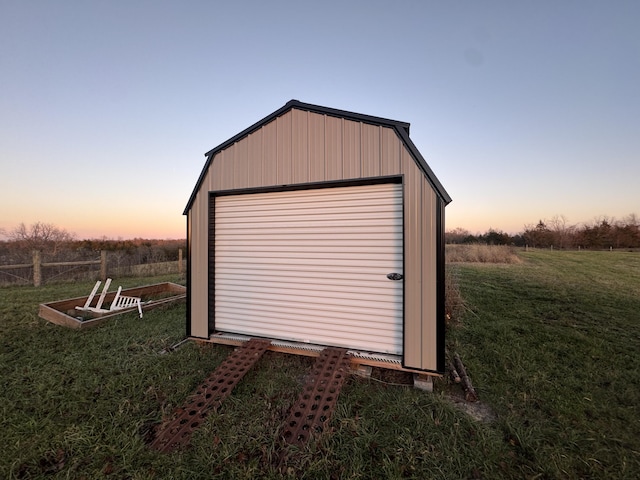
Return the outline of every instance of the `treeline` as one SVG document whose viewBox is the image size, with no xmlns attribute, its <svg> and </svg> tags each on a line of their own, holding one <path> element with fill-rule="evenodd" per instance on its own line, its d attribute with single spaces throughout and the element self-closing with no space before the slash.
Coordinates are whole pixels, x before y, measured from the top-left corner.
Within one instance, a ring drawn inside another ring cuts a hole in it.
<svg viewBox="0 0 640 480">
<path fill-rule="evenodd" d="M 178 261 L 179 251 L 181 248 L 186 255 L 186 240 L 172 240 L 150 239 L 135 238 L 130 240 L 94 239 L 81 240 L 73 242 L 70 247 L 85 251 L 98 252 L 104 250 L 111 252 L 120 252 L 126 255 L 138 257 L 137 258 L 139 264 L 148 263 L 155 263 L 165 261 Z"/>
<path fill-rule="evenodd" d="M 589 223 L 577 224 L 570 224 L 563 215 L 555 216 L 549 220 L 541 219 L 535 224 L 526 224 L 522 232 L 512 235 L 499 230 L 491 229 L 484 233 L 475 235 L 462 228 L 458 228 L 445 232 L 445 242 L 451 244 L 465 244 L 480 243 L 492 245 L 500 245 L 527 246 L 540 248 L 576 249 L 580 248 L 593 249 L 640 249 L 640 220 L 636 214 L 631 214 L 620 220 L 608 217 L 600 217 Z"/>
<path fill-rule="evenodd" d="M 37 222 L 29 226 L 22 224 L 9 232 L 2 232 L 8 240 L 0 240 L 0 264 L 6 265 L 25 264 L 30 263 L 32 259 L 32 252 L 36 250 L 41 251 L 43 262 L 58 262 L 81 261 L 99 259 L 101 250 L 110 252 L 109 258 L 119 266 L 125 264 L 131 265 L 175 261 L 179 259 L 179 250 L 186 250 L 186 240 L 173 240 L 136 238 L 127 240 L 110 238 L 76 240 L 75 235 L 52 224 Z"/>
<path fill-rule="evenodd" d="M 55 261 L 59 262 L 94 259 L 99 257 L 102 250 L 110 251 L 110 257 L 124 261 L 125 257 L 128 264 L 138 264 L 155 263 L 169 261 L 177 261 L 179 256 L 179 250 L 183 249 L 183 254 L 186 255 L 186 240 L 178 240 L 136 239 L 128 240 L 90 239 L 86 240 L 70 240 L 63 243 L 53 244 L 39 244 L 37 249 L 41 251 L 44 261 Z M 0 264 L 21 264 L 30 262 L 34 245 L 10 240 L 0 242 Z"/>
</svg>

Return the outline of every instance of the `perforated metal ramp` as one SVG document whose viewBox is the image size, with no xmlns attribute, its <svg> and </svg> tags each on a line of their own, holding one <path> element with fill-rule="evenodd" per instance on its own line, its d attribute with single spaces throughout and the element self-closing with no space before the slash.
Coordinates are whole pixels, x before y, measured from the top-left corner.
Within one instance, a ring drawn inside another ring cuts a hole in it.
<svg viewBox="0 0 640 480">
<path fill-rule="evenodd" d="M 257 339 L 251 339 L 233 351 L 215 371 L 199 386 L 194 394 L 190 396 L 183 406 L 175 411 L 170 421 L 158 430 L 156 437 L 150 446 L 162 452 L 170 452 L 189 443 L 193 432 L 203 421 L 211 410 L 217 410 L 225 399 L 230 395 L 233 389 L 245 375 L 262 356 L 269 346 L 271 342 L 267 340 Z"/>
<path fill-rule="evenodd" d="M 337 402 L 337 398 L 348 375 L 350 359 L 346 349 L 330 348 L 325 348 L 317 358 L 311 374 L 308 379 L 298 400 L 293 404 L 289 416 L 284 424 L 283 435 L 285 440 L 288 444 L 301 446 L 305 444 L 313 434 L 317 434 L 324 431 Z"/>
</svg>

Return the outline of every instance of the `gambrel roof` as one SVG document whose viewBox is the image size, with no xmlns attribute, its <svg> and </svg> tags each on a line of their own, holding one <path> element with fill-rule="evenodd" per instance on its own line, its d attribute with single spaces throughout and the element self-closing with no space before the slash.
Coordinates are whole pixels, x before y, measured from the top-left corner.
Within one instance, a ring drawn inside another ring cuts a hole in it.
<svg viewBox="0 0 640 480">
<path fill-rule="evenodd" d="M 408 150 L 416 163 L 443 202 L 447 204 L 451 202 L 451 198 L 446 191 L 412 141 L 409 136 L 410 124 L 405 122 L 367 115 L 326 107 L 301 102 L 297 100 L 291 100 L 282 107 L 221 144 L 205 153 L 207 160 L 186 207 L 184 212 L 185 216 L 191 208 L 209 168 L 216 154 L 232 145 L 282 115 L 293 109 L 311 112 L 379 126 L 392 128 Z"/>
</svg>

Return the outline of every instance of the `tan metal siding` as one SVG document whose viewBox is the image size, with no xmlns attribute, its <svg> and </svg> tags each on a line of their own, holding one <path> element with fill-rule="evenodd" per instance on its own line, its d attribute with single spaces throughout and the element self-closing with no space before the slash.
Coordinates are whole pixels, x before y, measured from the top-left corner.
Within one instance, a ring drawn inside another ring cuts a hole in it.
<svg viewBox="0 0 640 480">
<path fill-rule="evenodd" d="M 209 190 L 202 189 L 198 194 L 199 196 L 207 191 L 214 191 L 221 190 L 224 184 L 223 181 L 224 179 L 222 174 L 221 169 L 223 165 L 222 160 L 223 152 L 219 152 L 214 158 L 208 173 L 208 180 L 202 183 L 207 186 Z M 199 203 L 204 201 L 202 198 L 198 198 Z"/>
<path fill-rule="evenodd" d="M 277 167 L 277 180 L 278 184 L 289 184 L 293 183 L 292 155 L 292 123 L 293 111 L 280 117 L 276 120 L 277 128 L 277 157 L 276 161 Z"/>
<path fill-rule="evenodd" d="M 257 187 L 262 185 L 263 173 L 264 166 L 263 155 L 262 140 L 263 130 L 261 129 L 249 135 L 247 139 L 248 147 L 248 163 L 247 167 L 248 171 L 248 187 Z"/>
<path fill-rule="evenodd" d="M 403 146 L 400 140 L 394 131 L 389 128 L 384 128 L 380 127 L 380 133 L 381 137 L 380 141 L 381 149 L 381 175 L 385 176 L 398 174 L 401 172 L 400 157 Z"/>
<path fill-rule="evenodd" d="M 249 185 L 248 181 L 249 175 L 249 170 L 251 166 L 251 161 L 248 155 L 248 150 L 249 142 L 247 141 L 236 143 L 233 148 L 234 150 L 233 166 L 234 180 L 234 188 L 247 188 Z"/>
<path fill-rule="evenodd" d="M 233 146 L 221 152 L 219 162 L 219 174 L 223 188 L 235 188 L 234 179 L 234 171 L 233 166 L 235 146 Z"/>
<path fill-rule="evenodd" d="M 326 133 L 325 137 L 326 153 L 325 159 L 326 165 L 326 173 L 325 180 L 337 180 L 346 178 L 343 173 L 343 145 L 344 141 L 343 124 L 345 123 L 343 119 L 332 117 L 326 117 Z"/>
<path fill-rule="evenodd" d="M 361 171 L 361 158 L 360 154 L 361 142 L 361 123 L 350 121 L 343 121 L 343 129 L 342 150 L 343 154 L 342 179 L 355 178 L 362 178 Z"/>
<path fill-rule="evenodd" d="M 292 163 L 292 183 L 308 183 L 309 179 L 309 158 L 308 129 L 308 112 L 293 110 L 292 113 L 293 118 L 292 125 L 292 136 L 291 140 L 292 146 L 292 157 L 294 160 Z"/>
<path fill-rule="evenodd" d="M 421 295 L 422 291 L 422 270 L 420 266 L 422 259 L 422 246 L 420 234 L 421 217 L 420 174 L 411 165 L 412 160 L 407 153 L 403 152 L 402 161 L 405 185 L 404 212 L 405 246 L 405 314 L 404 337 L 404 365 L 421 369 L 422 307 Z"/>
<path fill-rule="evenodd" d="M 263 127 L 263 174 L 262 185 L 266 186 L 278 184 L 277 167 L 277 121 L 276 119 Z"/>
<path fill-rule="evenodd" d="M 190 212 L 193 223 L 191 237 L 192 336 L 206 336 L 207 302 L 207 229 L 208 191 L 299 183 L 353 179 L 402 174 L 405 179 L 405 278 L 409 279 L 405 291 L 405 366 L 429 370 L 437 370 L 435 345 L 436 327 L 436 209 L 435 192 L 393 128 L 372 125 L 322 114 L 293 109 L 263 126 L 235 144 L 215 156 Z"/>
<path fill-rule="evenodd" d="M 308 153 L 309 175 L 309 182 L 318 182 L 325 181 L 327 176 L 325 171 L 327 167 L 327 157 L 331 158 L 336 163 L 341 160 L 341 157 L 336 157 L 330 150 L 328 145 L 332 142 L 328 139 L 332 133 L 325 129 L 326 122 L 332 125 L 336 123 L 322 115 L 312 114 L 308 114 L 308 123 L 307 127 L 308 135 Z"/>
<path fill-rule="evenodd" d="M 380 133 L 381 127 L 372 125 L 362 124 L 361 149 L 362 177 L 376 177 L 381 175 L 380 164 L 380 156 L 381 152 L 380 147 Z"/>
<path fill-rule="evenodd" d="M 198 259 L 191 262 L 190 269 L 191 278 L 189 292 L 191 300 L 191 336 L 198 337 L 204 338 L 208 336 L 208 270 L 205 268 L 201 268 L 202 263 L 206 265 L 208 257 L 207 238 L 208 221 L 207 220 L 206 208 L 203 208 L 204 203 L 199 201 L 194 203 L 193 207 L 189 213 L 191 229 L 191 245 L 190 254 L 192 259 Z"/>
</svg>

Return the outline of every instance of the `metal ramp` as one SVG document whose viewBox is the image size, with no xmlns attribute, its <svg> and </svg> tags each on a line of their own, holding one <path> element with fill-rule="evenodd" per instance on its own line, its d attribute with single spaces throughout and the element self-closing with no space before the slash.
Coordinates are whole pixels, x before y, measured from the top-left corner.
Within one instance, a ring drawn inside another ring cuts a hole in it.
<svg viewBox="0 0 640 480">
<path fill-rule="evenodd" d="M 193 432 L 203 421 L 211 410 L 217 410 L 225 399 L 230 395 L 233 389 L 243 377 L 263 355 L 269 346 L 271 341 L 259 339 L 251 339 L 241 346 L 235 349 L 224 361 L 203 383 L 199 385 L 195 393 L 187 400 L 183 406 L 174 412 L 172 420 L 160 427 L 154 440 L 151 445 L 154 449 L 166 453 L 173 451 L 189 443 Z"/>
<path fill-rule="evenodd" d="M 283 435 L 284 439 L 289 445 L 303 446 L 313 435 L 322 433 L 326 427 L 337 402 L 337 398 L 348 375 L 349 371 L 350 359 L 346 349 L 332 348 L 325 348 L 316 359 L 312 372 L 304 386 L 303 390 L 298 399 L 293 405 L 287 419 L 284 424 Z"/>
<path fill-rule="evenodd" d="M 251 339 L 235 349 L 209 377 L 197 387 L 195 393 L 190 396 L 182 407 L 176 409 L 169 421 L 158 428 L 155 438 L 151 443 L 151 447 L 163 453 L 168 453 L 189 444 L 193 432 L 200 426 L 211 410 L 217 410 L 244 376 L 264 354 L 271 344 L 270 340 L 258 339 Z M 318 434 L 324 431 L 337 402 L 338 396 L 349 373 L 350 356 L 346 349 L 336 348 L 324 348 L 316 360 L 299 397 L 292 406 L 282 429 L 282 437 L 287 444 L 301 446 L 310 440 L 313 434 Z"/>
</svg>

